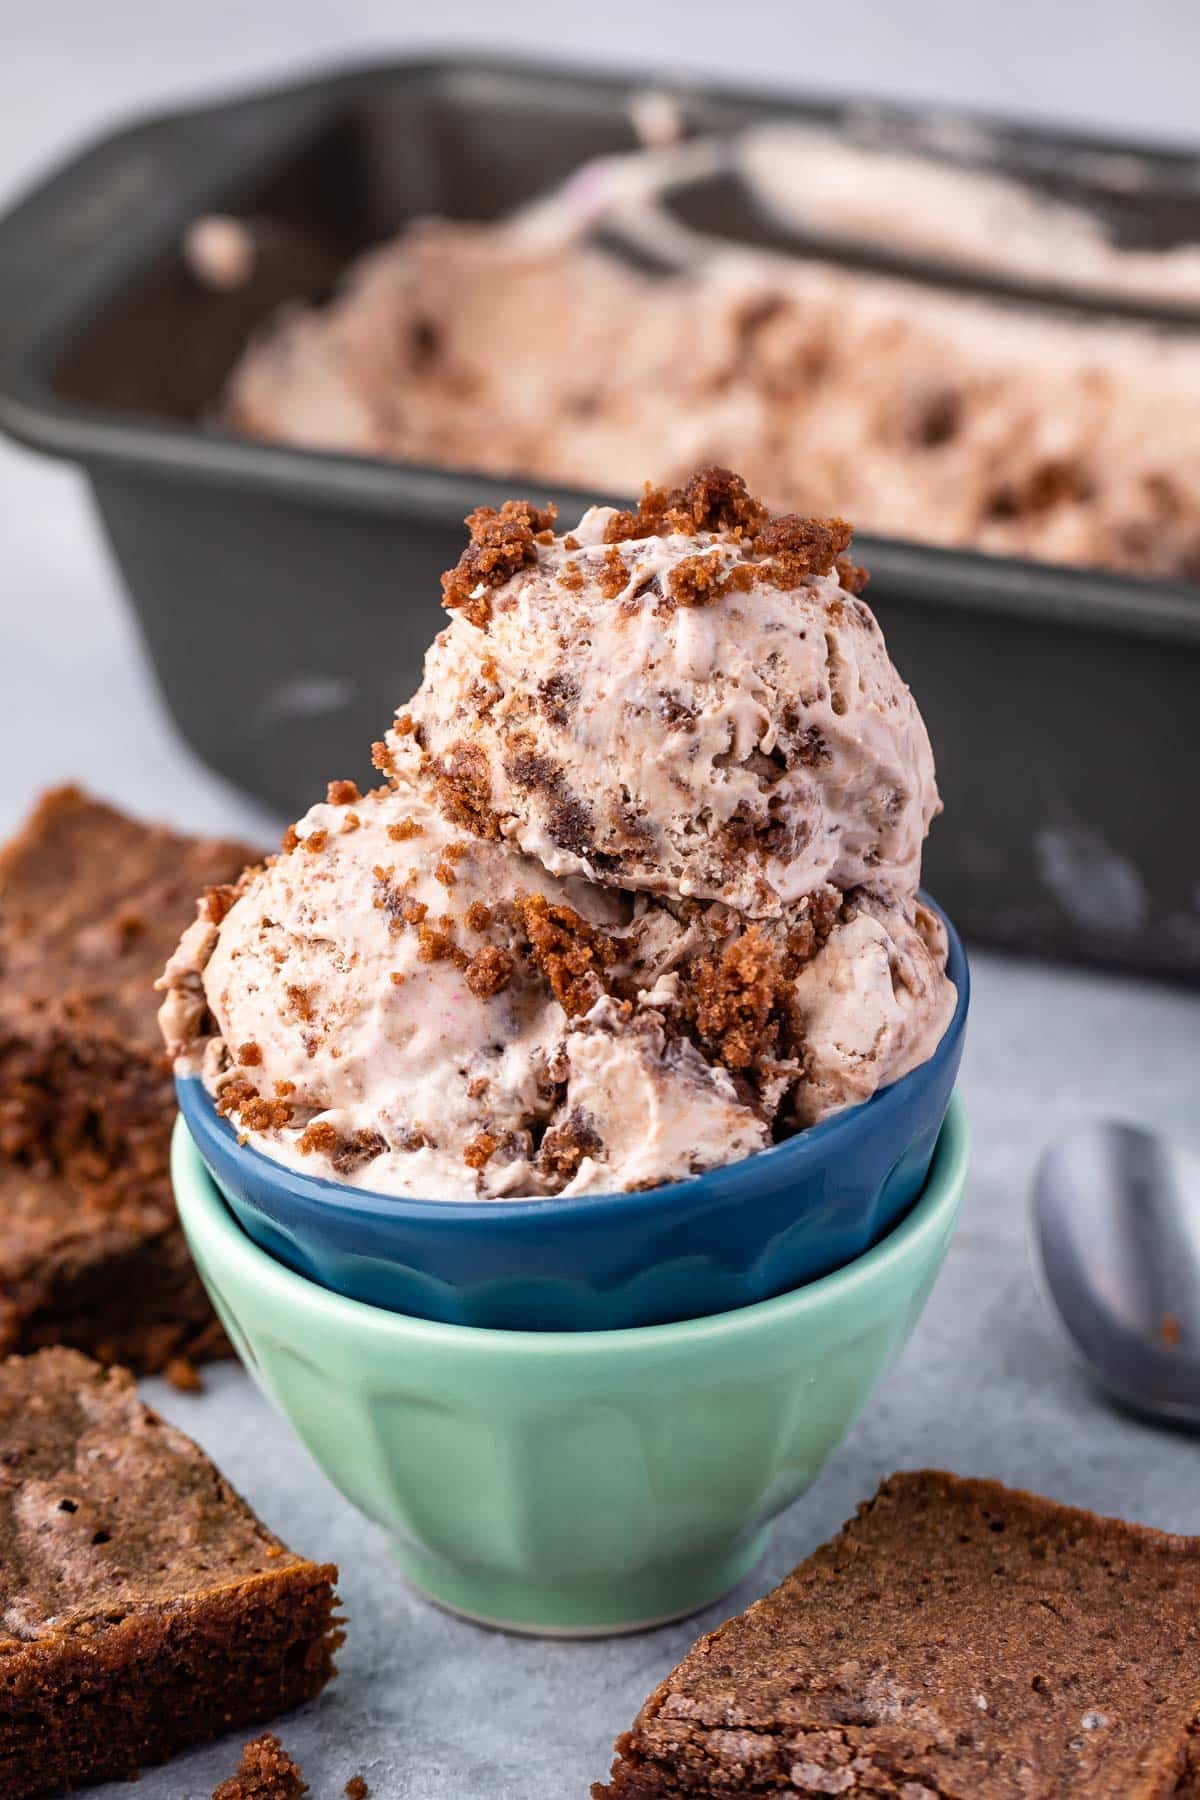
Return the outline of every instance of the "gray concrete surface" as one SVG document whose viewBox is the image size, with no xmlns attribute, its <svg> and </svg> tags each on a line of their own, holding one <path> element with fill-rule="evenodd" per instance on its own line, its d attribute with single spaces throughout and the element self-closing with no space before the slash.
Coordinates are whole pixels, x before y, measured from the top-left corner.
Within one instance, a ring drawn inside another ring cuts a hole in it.
<svg viewBox="0 0 1200 1800">
<path fill-rule="evenodd" d="M 767 1560 L 730 1604 L 745 1604 L 832 1530 L 887 1470 L 931 1463 L 998 1477 L 1167 1527 L 1200 1532 L 1198 1443 L 1114 1415 L 1071 1362 L 1032 1291 L 1024 1244 L 1026 1192 L 1039 1148 L 1080 1119 L 1112 1111 L 1197 1139 L 1200 996 L 978 955 L 975 1009 L 963 1080 L 977 1147 L 963 1224 L 927 1313 L 903 1359 L 815 1488 L 780 1521 Z M 350 1627 L 340 1679 L 321 1702 L 281 1727 L 318 1800 L 334 1800 L 350 1775 L 363 1772 L 378 1800 L 573 1800 L 606 1770 L 611 1742 L 650 1688 L 710 1618 L 607 1644 L 546 1644 L 497 1636 L 447 1618 L 408 1594 L 390 1567 L 385 1541 L 338 1498 L 239 1369 L 224 1366 L 196 1399 L 148 1384 L 148 1396 L 200 1440 L 273 1525 L 298 1547 L 339 1562 Z M 730 77 L 843 86 L 1105 122 L 1155 135 L 1192 131 L 1200 14 L 1187 0 L 1141 4 L 848 3 L 833 10 L 762 2 L 727 8 L 614 0 L 599 10 L 538 3 L 503 12 L 493 5 L 446 5 L 436 21 L 441 42 L 503 40 L 549 53 L 723 69 Z M 70 473 L 1 447 L 0 464 L 0 830 L 12 823 L 36 786 L 71 774 L 120 801 L 195 828 L 263 829 L 269 822 L 190 758 L 163 713 L 80 486 Z M 0 205 L 48 159 L 122 114 L 320 60 L 399 48 L 413 36 L 413 15 L 375 0 L 120 4 L 99 8 L 84 0 L 0 1 Z M 142 1800 L 203 1800 L 237 1761 L 237 1744 L 226 1741 L 142 1777 Z"/>
</svg>

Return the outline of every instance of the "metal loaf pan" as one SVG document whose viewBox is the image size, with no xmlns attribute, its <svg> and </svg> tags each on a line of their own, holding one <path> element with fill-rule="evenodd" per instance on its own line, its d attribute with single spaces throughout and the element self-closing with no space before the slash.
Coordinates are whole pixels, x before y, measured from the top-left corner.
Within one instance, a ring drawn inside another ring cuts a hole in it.
<svg viewBox="0 0 1200 1800">
<path fill-rule="evenodd" d="M 465 512 L 517 489 L 557 501 L 567 521 L 594 497 L 454 472 L 234 440 L 203 421 L 248 332 L 288 295 L 323 296 L 352 256 L 422 212 L 491 218 L 550 186 L 587 157 L 635 145 L 629 105 L 646 80 L 478 59 L 436 58 L 357 70 L 135 125 L 85 149 L 0 221 L 0 425 L 22 442 L 83 465 L 173 717 L 206 761 L 291 817 L 321 793 L 329 776 L 365 775 L 365 749 L 418 680 L 423 650 L 440 623 L 438 574 L 458 557 Z M 858 550 L 872 572 L 871 599 L 931 727 L 946 807 L 927 849 L 926 883 L 974 940 L 1172 976 L 1200 977 L 1200 589 L 864 538 Z M 1200 237 L 1200 164 L 1188 154 L 984 122 L 990 163 L 1081 203 L 1103 206 L 1120 235 L 1145 244 Z M 690 130 L 724 134 L 767 116 L 796 118 L 925 148 L 956 141 L 952 120 L 910 110 L 672 86 Z M 180 237 L 197 215 L 215 211 L 271 218 L 292 248 L 234 299 L 204 290 L 186 270 Z M 679 200 L 692 227 L 754 235 L 719 181 Z M 1134 173 L 1126 192 L 1093 178 L 1112 166 Z"/>
</svg>

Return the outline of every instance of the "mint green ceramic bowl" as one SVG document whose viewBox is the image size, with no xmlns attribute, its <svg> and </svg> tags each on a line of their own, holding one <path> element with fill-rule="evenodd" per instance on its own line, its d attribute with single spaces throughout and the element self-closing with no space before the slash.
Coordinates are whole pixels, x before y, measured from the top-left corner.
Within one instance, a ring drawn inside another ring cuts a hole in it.
<svg viewBox="0 0 1200 1800">
<path fill-rule="evenodd" d="M 638 1628 L 704 1607 L 747 1574 L 764 1550 L 771 1520 L 811 1484 L 911 1332 L 943 1260 L 958 1211 L 968 1159 L 968 1130 L 961 1102 L 954 1097 L 923 1193 L 906 1219 L 881 1243 L 843 1269 L 782 1297 L 708 1318 L 637 1329 L 574 1333 L 507 1332 L 443 1324 L 384 1311 L 333 1293 L 269 1258 L 234 1222 L 181 1121 L 175 1129 L 173 1173 L 179 1212 L 198 1267 L 230 1336 L 248 1367 L 343 1495 L 390 1533 L 402 1574 L 436 1602 L 490 1625 L 542 1634 L 601 1634 Z"/>
</svg>

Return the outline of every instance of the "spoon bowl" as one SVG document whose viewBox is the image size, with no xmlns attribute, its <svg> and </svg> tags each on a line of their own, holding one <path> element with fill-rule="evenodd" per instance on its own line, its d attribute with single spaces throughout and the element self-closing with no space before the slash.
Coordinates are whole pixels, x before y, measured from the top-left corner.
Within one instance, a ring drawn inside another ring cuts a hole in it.
<svg viewBox="0 0 1200 1800">
<path fill-rule="evenodd" d="M 1058 1142 L 1043 1156 L 1035 1177 L 1032 1213 L 1032 1242 L 1047 1296 L 1089 1369 L 1119 1402 L 1145 1415 L 1200 1428 L 1200 1157 L 1134 1125 L 1104 1120 Z"/>
</svg>

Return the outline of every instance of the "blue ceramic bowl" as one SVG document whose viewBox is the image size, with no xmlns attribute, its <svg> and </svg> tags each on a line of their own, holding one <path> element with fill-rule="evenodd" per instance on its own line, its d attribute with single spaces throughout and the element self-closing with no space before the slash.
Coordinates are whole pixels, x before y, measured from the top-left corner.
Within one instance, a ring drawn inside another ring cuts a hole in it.
<svg viewBox="0 0 1200 1800">
<path fill-rule="evenodd" d="M 748 1158 L 691 1179 L 641 1192 L 518 1201 L 457 1202 L 389 1197 L 295 1172 L 242 1145 L 196 1078 L 177 1082 L 181 1112 L 199 1153 L 245 1231 L 261 1248 L 298 1273 L 346 1297 L 412 1317 L 500 1330 L 581 1331 L 647 1326 L 724 1313 L 780 1295 L 854 1261 L 896 1225 L 923 1187 L 961 1059 L 969 996 L 969 973 L 961 944 L 949 921 L 949 973 L 959 991 L 956 1009 L 942 1041 L 928 1062 L 865 1102 Z"/>
</svg>

